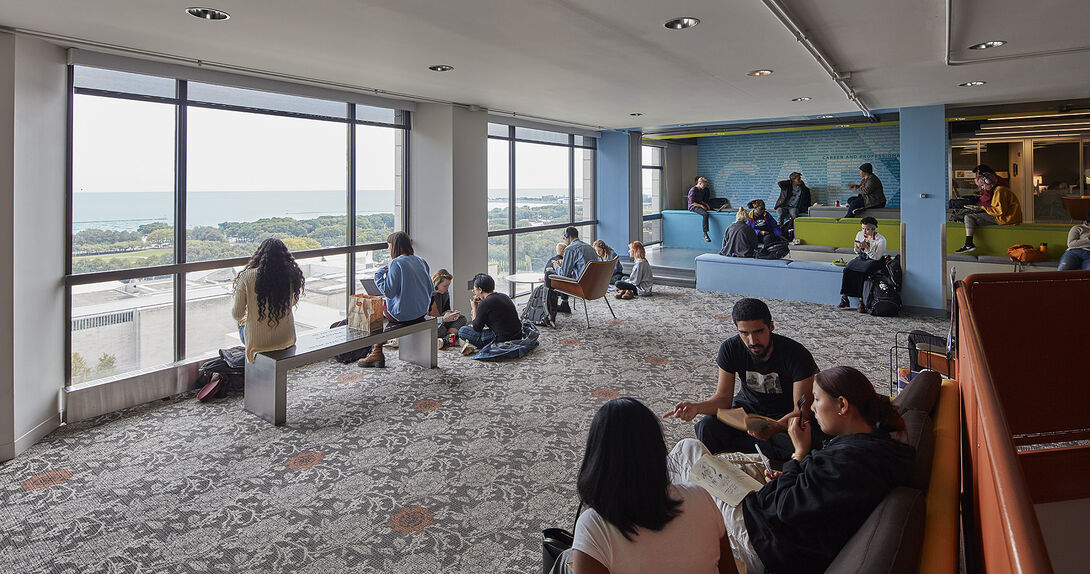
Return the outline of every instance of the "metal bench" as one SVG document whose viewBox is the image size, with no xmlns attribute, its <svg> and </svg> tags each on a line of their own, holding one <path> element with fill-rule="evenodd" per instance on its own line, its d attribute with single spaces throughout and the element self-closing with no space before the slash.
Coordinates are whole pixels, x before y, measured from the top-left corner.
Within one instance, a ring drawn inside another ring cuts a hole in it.
<svg viewBox="0 0 1090 574">
<path fill-rule="evenodd" d="M 399 338 L 399 358 L 404 361 L 430 368 L 437 368 L 437 322 L 429 319 L 419 323 L 403 325 L 393 329 L 369 335 L 357 330 L 341 327 L 304 334 L 298 337 L 295 345 L 283 350 L 258 353 L 253 363 L 247 362 L 245 368 L 245 409 L 276 425 L 284 424 L 286 417 L 287 372 L 291 369 L 318 361 L 394 338 Z"/>
</svg>

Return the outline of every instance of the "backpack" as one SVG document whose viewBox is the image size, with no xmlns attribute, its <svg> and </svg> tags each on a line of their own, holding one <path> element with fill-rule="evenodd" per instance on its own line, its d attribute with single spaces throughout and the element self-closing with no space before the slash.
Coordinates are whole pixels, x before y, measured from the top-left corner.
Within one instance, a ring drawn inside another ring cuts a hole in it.
<svg viewBox="0 0 1090 574">
<path fill-rule="evenodd" d="M 873 316 L 897 316 L 902 308 L 902 303 L 898 290 L 891 280 L 885 273 L 879 272 L 866 279 L 863 286 L 863 299 L 864 309 Z"/>
<path fill-rule="evenodd" d="M 1008 248 L 1007 252 L 1011 260 L 1024 263 L 1042 261 L 1046 259 L 1046 254 L 1033 246 L 1025 244 L 1017 244 Z"/>
<path fill-rule="evenodd" d="M 535 287 L 528 300 L 520 316 L 521 319 L 534 325 L 547 326 L 553 326 L 550 316 L 547 310 L 547 289 L 545 285 L 540 285 Z"/>
<path fill-rule="evenodd" d="M 883 257 L 884 270 L 888 277 L 892 282 L 894 287 L 899 291 L 902 286 L 902 281 L 903 279 L 900 255 L 898 255 L 891 257 L 887 255 Z"/>
<path fill-rule="evenodd" d="M 199 368 L 196 384 L 202 388 L 197 397 L 199 401 L 204 402 L 214 398 L 222 398 L 227 396 L 228 384 L 234 382 L 245 373 L 246 350 L 242 345 L 225 349 L 219 349 L 219 356 L 202 363 Z"/>
<path fill-rule="evenodd" d="M 789 244 L 785 241 L 780 241 L 769 244 L 757 250 L 756 257 L 758 259 L 781 259 L 789 255 L 790 251 Z"/>
</svg>

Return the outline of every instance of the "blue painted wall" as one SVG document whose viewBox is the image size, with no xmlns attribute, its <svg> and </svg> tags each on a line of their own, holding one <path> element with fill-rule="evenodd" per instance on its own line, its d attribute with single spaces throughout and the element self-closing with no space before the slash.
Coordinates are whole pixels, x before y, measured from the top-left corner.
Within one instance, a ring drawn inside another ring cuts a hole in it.
<svg viewBox="0 0 1090 574">
<path fill-rule="evenodd" d="M 901 140 L 898 125 L 722 136 L 698 138 L 698 174 L 709 178 L 714 197 L 727 197 L 735 208 L 753 199 L 764 199 L 770 208 L 778 196 L 777 182 L 784 179 L 793 171 L 799 171 L 812 192 L 812 201 L 832 206 L 838 198 L 842 203 L 853 194 L 846 185 L 859 182 L 858 166 L 868 161 L 873 164 L 875 173 L 883 183 L 888 207 L 900 207 L 901 173 Z"/>
<path fill-rule="evenodd" d="M 945 204 L 947 185 L 947 159 L 948 141 L 944 105 L 900 109 L 901 160 L 905 169 L 901 184 L 904 194 L 901 209 L 901 220 L 906 230 L 906 245 L 902 246 L 906 267 L 902 297 L 905 305 L 930 309 L 943 309 L 945 301 L 943 289 L 943 246 L 940 241 L 941 229 L 945 222 Z"/>
<path fill-rule="evenodd" d="M 638 169 L 640 157 L 631 153 L 633 136 L 627 132 L 613 131 L 603 131 L 597 142 L 597 163 L 596 215 L 599 222 L 597 229 L 597 238 L 602 240 L 627 257 L 625 246 L 634 238 L 638 238 L 643 229 L 633 229 L 631 210 L 639 204 L 633 204 L 631 188 L 634 183 L 631 177 L 633 160 Z"/>
</svg>

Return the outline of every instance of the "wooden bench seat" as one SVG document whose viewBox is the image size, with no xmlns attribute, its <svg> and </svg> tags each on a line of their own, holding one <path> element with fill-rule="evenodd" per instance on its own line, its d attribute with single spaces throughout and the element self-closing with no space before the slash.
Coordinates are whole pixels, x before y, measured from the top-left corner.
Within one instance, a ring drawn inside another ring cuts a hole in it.
<svg viewBox="0 0 1090 574">
<path fill-rule="evenodd" d="M 291 369 L 329 358 L 394 338 L 399 338 L 399 358 L 404 361 L 431 368 L 437 368 L 438 341 L 437 324 L 433 319 L 402 326 L 383 332 L 368 334 L 346 327 L 341 327 L 304 334 L 298 337 L 295 345 L 283 350 L 258 353 L 253 363 L 247 362 L 245 368 L 245 409 L 276 425 L 284 424 L 286 417 L 287 372 Z"/>
</svg>

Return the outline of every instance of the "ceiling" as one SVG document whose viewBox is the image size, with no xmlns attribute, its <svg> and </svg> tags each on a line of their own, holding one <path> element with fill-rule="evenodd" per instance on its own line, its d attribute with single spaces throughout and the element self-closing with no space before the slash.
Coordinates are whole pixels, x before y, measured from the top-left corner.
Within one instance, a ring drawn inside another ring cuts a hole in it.
<svg viewBox="0 0 1090 574">
<path fill-rule="evenodd" d="M 173 0 L 4 0 L 0 26 L 51 38 L 62 45 L 97 44 L 149 52 L 372 89 L 424 99 L 476 105 L 496 111 L 567 123 L 607 128 L 651 127 L 775 118 L 805 118 L 823 114 L 857 114 L 859 110 L 763 2 L 732 0 L 328 0 L 316 3 L 293 0 L 203 0 L 233 16 L 222 23 L 199 20 L 183 12 L 191 3 Z M 850 83 L 867 106 L 874 110 L 943 103 L 961 105 L 1090 98 L 1090 50 L 982 63 L 957 64 L 963 60 L 1090 47 L 1090 3 L 1083 0 L 952 0 L 952 65 L 945 64 L 946 10 L 945 0 L 784 0 L 795 22 L 840 72 L 851 72 Z M 699 26 L 681 32 L 664 28 L 665 21 L 681 16 L 701 18 Z M 973 43 L 1007 39 L 1007 46 L 981 51 L 965 49 Z M 774 69 L 773 75 L 756 79 L 745 74 L 754 69 Z M 455 66 L 449 73 L 428 71 L 435 63 Z M 958 82 L 986 80 L 984 87 L 961 88 Z M 791 102 L 802 95 L 813 100 Z"/>
</svg>

